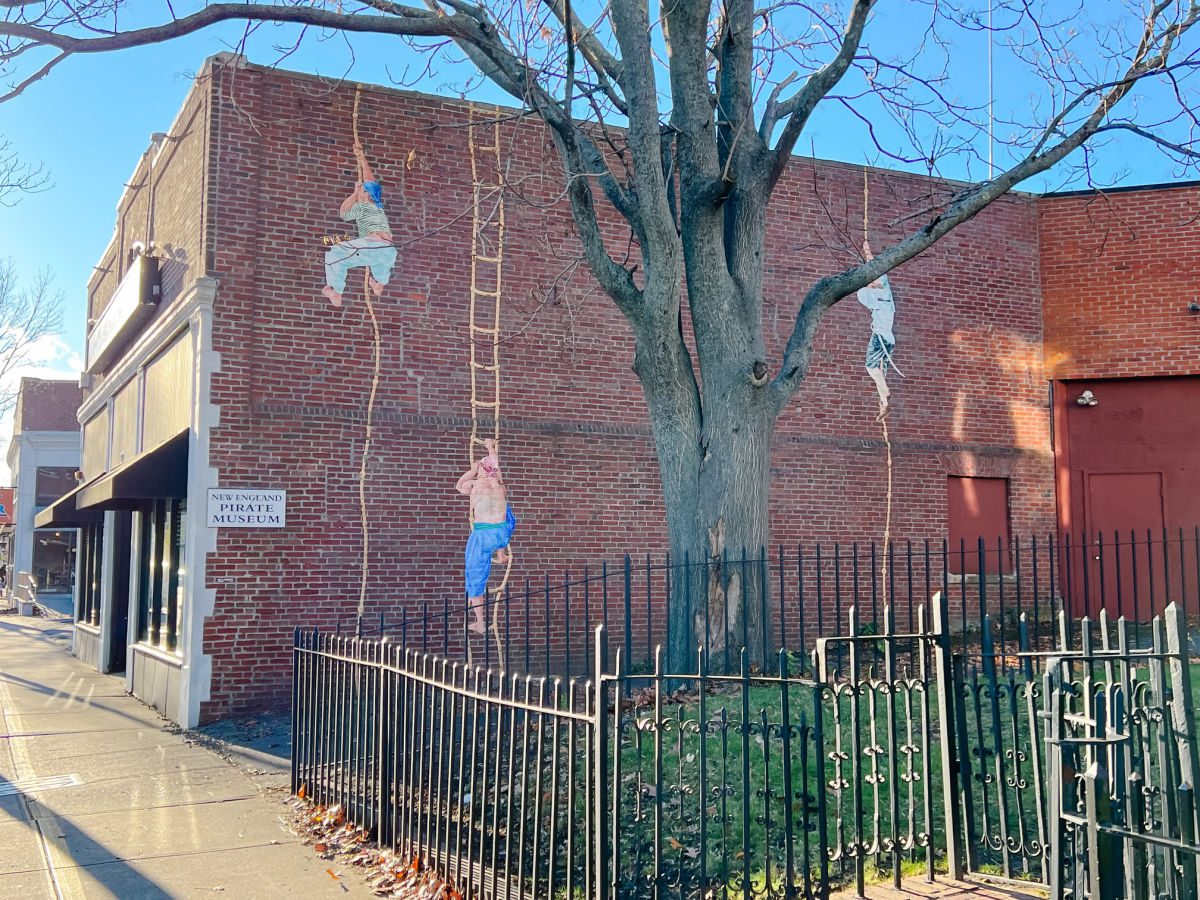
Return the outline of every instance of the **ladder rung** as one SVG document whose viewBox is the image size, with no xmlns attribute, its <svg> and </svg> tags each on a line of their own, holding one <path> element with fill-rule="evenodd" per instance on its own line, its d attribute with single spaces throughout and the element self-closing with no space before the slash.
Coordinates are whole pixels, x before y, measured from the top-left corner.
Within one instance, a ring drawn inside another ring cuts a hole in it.
<svg viewBox="0 0 1200 900">
<path fill-rule="evenodd" d="M 497 371 L 499 367 L 495 364 L 491 364 L 479 363 L 472 360 L 470 364 L 473 368 L 491 371 Z"/>
<path fill-rule="evenodd" d="M 483 152 L 498 152 L 499 148 L 497 145 L 485 145 L 475 144 L 475 150 Z"/>
<path fill-rule="evenodd" d="M 495 297 L 499 297 L 500 293 L 498 290 L 494 291 L 489 291 L 473 286 L 472 291 L 476 294 L 482 296 Z"/>
<path fill-rule="evenodd" d="M 501 262 L 498 257 L 491 257 L 479 255 L 475 257 L 477 262 L 492 263 L 497 263 L 497 264 Z"/>
<path fill-rule="evenodd" d="M 473 331 L 493 335 L 498 334 L 498 329 L 489 327 L 480 326 L 473 323 L 470 326 Z"/>
<path fill-rule="evenodd" d="M 476 399 L 472 401 L 472 407 L 492 407 L 494 408 L 499 406 L 499 401 L 489 401 Z"/>
</svg>

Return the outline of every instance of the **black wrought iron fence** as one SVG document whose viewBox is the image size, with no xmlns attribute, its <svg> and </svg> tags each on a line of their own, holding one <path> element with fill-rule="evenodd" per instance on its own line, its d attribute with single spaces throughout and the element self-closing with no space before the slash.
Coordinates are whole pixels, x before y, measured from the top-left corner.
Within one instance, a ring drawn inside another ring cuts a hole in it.
<svg viewBox="0 0 1200 900">
<path fill-rule="evenodd" d="M 461 606 L 355 626 L 355 635 L 296 631 L 292 788 L 323 804 L 341 804 L 348 818 L 406 855 L 432 862 L 472 897 L 823 897 L 834 887 L 918 873 L 981 873 L 1052 883 L 1071 852 L 1060 832 L 1082 849 L 1099 846 L 1069 818 L 1096 801 L 1049 740 L 1054 701 L 1065 711 L 1063 742 L 1081 746 L 1100 732 L 1130 736 L 1118 757 L 1108 754 L 1108 834 L 1143 836 L 1125 856 L 1149 867 L 1146 884 L 1171 891 L 1195 829 L 1194 801 L 1177 784 L 1194 755 L 1194 706 L 1190 757 L 1176 724 L 1182 689 L 1163 680 L 1169 662 L 1176 677 L 1200 678 L 1186 635 L 1200 580 L 1195 543 L 1182 534 L 1157 540 L 1015 543 L 953 558 L 948 544 L 893 547 L 884 570 L 871 547 L 800 548 L 793 554 L 739 554 L 737 562 L 646 560 L 542 582 L 541 593 L 512 593 L 489 607 L 489 639 L 459 640 L 444 624 L 467 612 Z M 756 586 L 765 629 L 719 619 L 739 584 Z M 682 665 L 668 656 L 666 609 L 688 616 L 693 643 Z M 1171 647 L 1154 612 L 1169 597 L 1177 626 Z M 703 603 L 669 601 L 704 584 Z M 1047 659 L 1056 659 L 1065 678 L 1048 682 Z M 1097 897 L 1085 879 L 1078 891 Z"/>
<path fill-rule="evenodd" d="M 383 638 L 296 631 L 292 789 L 322 804 L 341 804 L 349 820 L 375 831 L 382 843 L 435 865 L 469 897 L 824 897 L 836 884 L 888 877 L 898 884 L 906 868 L 928 875 L 962 852 L 945 842 L 962 831 L 942 813 L 958 794 L 952 760 L 956 740 L 948 705 L 937 702 L 949 689 L 951 644 L 944 601 L 930 616 L 919 606 L 914 630 L 897 630 L 893 610 L 882 610 L 880 633 L 863 633 L 851 608 L 846 635 L 821 641 L 812 657 L 816 674 L 792 674 L 797 655 L 780 649 L 773 666 L 755 671 L 746 648 L 739 649 L 736 674 L 712 667 L 710 651 L 698 645 L 692 671 L 671 671 L 659 647 L 649 673 L 629 672 L 621 646 L 611 652 L 603 624 L 594 633 L 592 679 L 513 675 L 430 655 Z"/>
<path fill-rule="evenodd" d="M 1187 850 L 1195 830 L 1192 797 L 1200 671 L 1181 609 L 1172 603 L 1163 614 L 1139 625 L 1101 610 L 1098 618 L 1071 622 L 1064 612 L 1057 619 L 1054 645 L 1036 651 L 1026 645 L 1006 656 L 999 652 L 990 620 L 985 621 L 979 662 L 955 658 L 954 685 L 964 821 L 966 826 L 965 863 L 969 871 L 1058 885 L 1069 897 L 1182 897 L 1200 849 Z M 1101 892 L 1091 862 L 1107 866 L 1117 893 Z"/>
<path fill-rule="evenodd" d="M 982 622 L 989 618 L 1001 667 L 1014 662 L 1016 651 L 1056 646 L 1060 611 L 1074 623 L 1087 616 L 1095 623 L 1102 609 L 1112 622 L 1122 616 L 1135 625 L 1147 623 L 1173 601 L 1188 618 L 1200 614 L 1200 527 L 1190 532 L 1029 537 L 1008 541 L 935 541 L 821 543 L 724 553 L 721 557 L 645 555 L 569 568 L 509 582 L 503 595 L 486 600 L 487 634 L 470 633 L 465 598 L 444 596 L 373 619 L 343 622 L 338 633 L 374 636 L 385 634 L 403 646 L 492 668 L 542 675 L 595 675 L 590 629 L 602 623 L 610 637 L 609 669 L 616 649 L 622 648 L 629 671 L 650 671 L 657 646 L 662 646 L 668 660 L 691 659 L 694 644 L 705 643 L 713 672 L 737 673 L 740 647 L 748 647 L 754 668 L 774 666 L 779 648 L 804 649 L 793 670 L 810 672 L 810 652 L 818 638 L 837 634 L 853 606 L 865 634 L 882 630 L 882 609 L 889 608 L 900 627 L 913 628 L 917 609 L 940 591 L 947 601 L 958 651 L 982 664 Z M 1134 628 L 1134 642 L 1149 641 L 1148 629 Z M 745 612 L 747 602 L 757 607 L 759 627 Z M 671 618 L 685 622 L 686 627 L 670 629 Z"/>
</svg>

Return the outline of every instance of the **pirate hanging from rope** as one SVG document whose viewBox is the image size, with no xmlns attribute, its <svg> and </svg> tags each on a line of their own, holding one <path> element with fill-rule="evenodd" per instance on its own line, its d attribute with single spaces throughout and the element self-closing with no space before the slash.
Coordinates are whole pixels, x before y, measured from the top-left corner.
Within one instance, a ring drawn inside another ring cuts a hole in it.
<svg viewBox="0 0 1200 900">
<path fill-rule="evenodd" d="M 890 365 L 903 378 L 903 373 L 896 367 L 893 356 L 895 345 L 893 326 L 895 315 L 895 304 L 888 277 L 886 273 L 857 292 L 857 300 L 871 312 L 871 334 L 866 353 L 866 369 L 876 386 L 879 397 L 879 411 L 876 420 L 883 423 L 890 412 L 890 390 L 885 379 Z M 868 172 L 864 167 L 863 174 L 863 235 L 862 252 L 865 261 L 870 261 L 874 256 L 869 240 L 869 221 L 870 199 Z"/>
<path fill-rule="evenodd" d="M 390 279 L 397 254 L 387 216 L 385 212 L 381 184 L 376 180 L 356 135 L 354 148 L 359 178 L 354 190 L 341 205 L 340 214 L 344 220 L 356 223 L 357 237 L 334 244 L 325 255 L 326 286 L 321 290 L 334 307 L 341 307 L 349 270 L 361 267 L 369 267 L 368 282 L 371 291 L 379 297 Z"/>
<path fill-rule="evenodd" d="M 871 334 L 866 353 L 866 370 L 875 383 L 880 400 L 877 421 L 882 421 L 890 412 L 890 390 L 887 384 L 886 377 L 889 366 L 896 369 L 893 357 L 895 346 L 893 327 L 895 315 L 895 304 L 888 277 L 886 273 L 856 293 L 858 301 L 871 312 Z M 874 257 L 869 240 L 864 238 L 862 249 L 864 257 L 868 262 Z"/>
</svg>

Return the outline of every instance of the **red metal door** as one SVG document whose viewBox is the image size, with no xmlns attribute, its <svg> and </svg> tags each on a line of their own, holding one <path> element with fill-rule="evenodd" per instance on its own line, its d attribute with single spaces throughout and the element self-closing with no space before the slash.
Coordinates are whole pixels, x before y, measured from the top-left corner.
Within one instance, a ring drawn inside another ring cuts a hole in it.
<svg viewBox="0 0 1200 900">
<path fill-rule="evenodd" d="M 1160 472 L 1088 473 L 1087 478 L 1087 517 L 1090 565 L 1084 611 L 1094 616 L 1103 607 L 1113 618 L 1123 615 L 1134 621 L 1144 621 L 1161 612 L 1165 604 L 1165 582 L 1162 569 L 1163 561 L 1153 551 L 1160 548 L 1164 525 L 1163 478 Z M 1147 541 L 1148 530 L 1153 540 Z"/>
</svg>

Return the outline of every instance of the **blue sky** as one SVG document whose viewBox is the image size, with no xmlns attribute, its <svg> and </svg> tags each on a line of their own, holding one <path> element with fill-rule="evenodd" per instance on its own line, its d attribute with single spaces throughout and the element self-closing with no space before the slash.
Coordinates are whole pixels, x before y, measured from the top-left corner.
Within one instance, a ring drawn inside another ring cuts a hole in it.
<svg viewBox="0 0 1200 900">
<path fill-rule="evenodd" d="M 27 280 L 42 268 L 50 268 L 65 299 L 63 346 L 56 346 L 50 368 L 69 372 L 82 352 L 85 285 L 112 233 L 117 199 L 153 132 L 168 129 L 190 86 L 192 74 L 207 56 L 234 46 L 242 29 L 226 26 L 163 45 L 68 60 L 16 100 L 0 106 L 0 131 L 24 158 L 45 164 L 54 182 L 50 191 L 27 197 L 13 208 L 0 208 L 0 255 L 15 257 L 19 273 Z M 862 125 L 835 114 L 818 115 L 796 151 L 845 161 L 882 163 L 866 141 Z M 1099 151 L 1100 169 L 1109 181 L 1143 183 L 1174 180 L 1181 174 L 1166 160 L 1143 145 L 1125 141 Z M 386 83 L 408 65 L 422 66 L 425 60 L 396 39 L 353 37 L 354 62 L 349 78 Z M 980 104 L 986 96 L 986 38 L 963 33 L 954 49 L 952 90 L 965 100 Z M 342 38 L 310 39 L 283 66 L 335 77 L 345 75 L 351 54 Z M 1028 108 L 1038 89 L 1002 51 L 996 60 L 997 110 Z M 435 73 L 413 86 L 434 93 L 457 93 L 466 70 L 443 64 Z M 913 40 L 915 24 L 903 12 L 898 21 L 876 20 L 867 35 L 894 34 L 900 43 Z M 255 62 L 275 62 L 271 44 L 280 39 L 281 29 L 266 27 L 249 46 L 249 57 Z M 476 92 L 481 99 L 504 100 L 496 89 Z M 1047 186 L 1062 186 L 1052 178 Z"/>
</svg>

